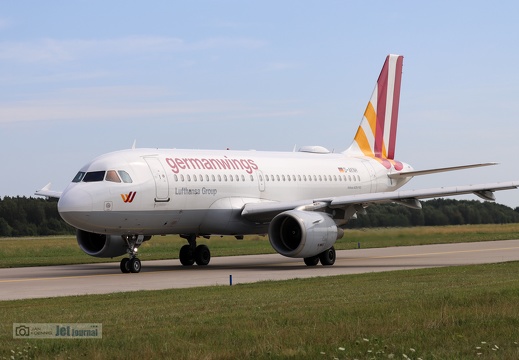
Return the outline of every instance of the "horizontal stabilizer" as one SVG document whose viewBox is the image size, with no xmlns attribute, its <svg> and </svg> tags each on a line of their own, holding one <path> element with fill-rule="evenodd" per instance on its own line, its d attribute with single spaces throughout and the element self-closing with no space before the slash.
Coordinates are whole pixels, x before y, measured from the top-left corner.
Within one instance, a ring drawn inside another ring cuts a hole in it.
<svg viewBox="0 0 519 360">
<path fill-rule="evenodd" d="M 491 162 L 489 163 L 485 163 L 466 165 L 450 167 L 439 168 L 423 170 L 413 171 L 406 171 L 389 174 L 388 175 L 389 178 L 394 179 L 402 178 L 411 177 L 436 173 L 453 171 L 472 168 L 488 166 L 496 165 L 499 163 Z"/>
<path fill-rule="evenodd" d="M 42 196 L 50 198 L 57 198 L 59 199 L 61 197 L 62 193 L 61 191 L 56 191 L 50 190 L 51 186 L 51 183 L 49 183 L 41 189 L 36 191 L 34 194 L 38 196 Z"/>
</svg>

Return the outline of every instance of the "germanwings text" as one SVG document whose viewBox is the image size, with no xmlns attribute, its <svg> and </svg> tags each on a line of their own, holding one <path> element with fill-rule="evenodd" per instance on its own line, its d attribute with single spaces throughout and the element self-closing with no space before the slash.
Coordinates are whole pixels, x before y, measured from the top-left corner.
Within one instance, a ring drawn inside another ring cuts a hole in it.
<svg viewBox="0 0 519 360">
<path fill-rule="evenodd" d="M 258 170 L 259 168 L 252 159 L 234 159 L 225 157 L 223 158 L 212 158 L 208 159 L 204 158 L 165 158 L 166 162 L 174 173 L 178 173 L 182 170 L 243 170 L 249 174 L 252 174 L 254 170 Z"/>
</svg>

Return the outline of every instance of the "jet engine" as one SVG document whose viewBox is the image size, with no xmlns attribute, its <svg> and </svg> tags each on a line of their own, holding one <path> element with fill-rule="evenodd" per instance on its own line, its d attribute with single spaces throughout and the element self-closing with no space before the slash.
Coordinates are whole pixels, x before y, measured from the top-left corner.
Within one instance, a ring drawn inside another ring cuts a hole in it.
<svg viewBox="0 0 519 360">
<path fill-rule="evenodd" d="M 121 256 L 127 253 L 128 245 L 122 237 L 123 236 L 99 234 L 88 232 L 81 230 L 77 230 L 76 237 L 79 245 L 82 251 L 91 256 L 105 258 Z"/>
<path fill-rule="evenodd" d="M 338 228 L 333 220 L 327 214 L 319 212 L 313 212 L 298 210 L 290 210 L 279 214 L 272 220 L 269 226 L 269 240 L 273 248 L 280 254 L 288 257 L 301 258 L 306 258 L 315 256 L 332 247 L 336 240 L 343 236 L 343 230 Z"/>
</svg>

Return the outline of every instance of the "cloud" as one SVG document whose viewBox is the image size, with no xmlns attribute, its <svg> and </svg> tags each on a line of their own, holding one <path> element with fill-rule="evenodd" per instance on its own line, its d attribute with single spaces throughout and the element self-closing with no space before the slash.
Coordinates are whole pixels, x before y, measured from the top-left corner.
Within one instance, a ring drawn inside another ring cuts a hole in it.
<svg viewBox="0 0 519 360">
<path fill-rule="evenodd" d="M 197 51 L 218 48 L 257 48 L 264 45 L 264 41 L 245 38 L 211 38 L 189 43 L 179 38 L 171 37 L 134 36 L 113 39 L 95 40 L 76 39 L 70 40 L 64 40 L 48 38 L 25 42 L 0 42 L 0 60 L 19 61 L 27 63 L 46 62 L 65 62 L 87 57 L 110 56 L 116 54 L 121 54 L 125 55 L 143 53 L 162 53 L 186 51 Z"/>
<path fill-rule="evenodd" d="M 0 124 L 56 120 L 61 121 L 109 121 L 125 119 L 168 119 L 182 121 L 194 121 L 211 119 L 215 121 L 223 119 L 229 120 L 267 118 L 277 117 L 284 118 L 301 114 L 301 110 L 293 109 L 294 105 L 281 102 L 264 104 L 250 104 L 244 101 L 220 100 L 188 100 L 182 101 L 174 100 L 175 95 L 166 89 L 159 87 L 133 86 L 112 86 L 108 87 L 94 87 L 65 89 L 49 94 L 40 95 L 35 99 L 0 103 Z"/>
</svg>

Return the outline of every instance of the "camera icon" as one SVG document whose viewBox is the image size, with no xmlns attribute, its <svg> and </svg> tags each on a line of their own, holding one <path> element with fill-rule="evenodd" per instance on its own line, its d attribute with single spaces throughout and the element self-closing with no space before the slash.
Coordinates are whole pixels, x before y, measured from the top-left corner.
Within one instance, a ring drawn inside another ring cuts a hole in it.
<svg viewBox="0 0 519 360">
<path fill-rule="evenodd" d="M 29 336 L 30 334 L 30 328 L 27 326 L 21 325 L 15 328 L 15 335 L 18 336 L 22 337 Z"/>
</svg>

